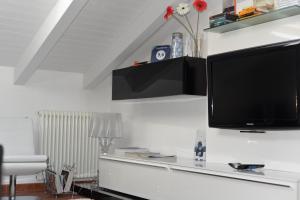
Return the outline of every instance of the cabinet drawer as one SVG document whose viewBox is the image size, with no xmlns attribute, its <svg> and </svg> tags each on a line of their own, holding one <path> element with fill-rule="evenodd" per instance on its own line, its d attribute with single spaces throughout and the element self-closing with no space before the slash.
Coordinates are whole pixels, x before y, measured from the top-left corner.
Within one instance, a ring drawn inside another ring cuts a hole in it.
<svg viewBox="0 0 300 200">
<path fill-rule="evenodd" d="M 297 200 L 297 193 L 296 188 L 293 188 L 288 185 L 283 185 L 266 183 L 262 182 L 256 182 L 245 180 L 228 177 L 224 177 L 212 175 L 195 173 L 189 172 L 173 169 L 172 181 L 173 183 L 169 191 L 174 191 L 169 193 L 168 199 L 176 200 L 189 199 L 217 200 L 225 199 L 236 200 Z"/>
<path fill-rule="evenodd" d="M 163 166 L 147 165 L 138 164 L 112 160 L 101 159 L 99 164 L 100 170 L 100 186 L 109 189 L 121 192 L 148 199 L 165 200 L 165 189 L 169 179 L 169 174 L 167 169 Z"/>
</svg>

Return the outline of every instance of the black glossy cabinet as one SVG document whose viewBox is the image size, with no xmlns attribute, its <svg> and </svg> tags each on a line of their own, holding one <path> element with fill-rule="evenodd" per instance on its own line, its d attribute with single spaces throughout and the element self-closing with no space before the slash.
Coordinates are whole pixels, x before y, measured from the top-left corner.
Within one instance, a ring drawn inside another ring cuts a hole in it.
<svg viewBox="0 0 300 200">
<path fill-rule="evenodd" d="M 112 95 L 112 100 L 138 99 L 143 98 L 161 97 L 179 95 L 200 95 L 205 96 L 207 91 L 206 72 L 206 60 L 201 58 L 181 57 L 182 58 L 171 59 L 159 62 L 147 64 L 137 67 L 131 67 L 115 70 L 113 72 Z"/>
</svg>

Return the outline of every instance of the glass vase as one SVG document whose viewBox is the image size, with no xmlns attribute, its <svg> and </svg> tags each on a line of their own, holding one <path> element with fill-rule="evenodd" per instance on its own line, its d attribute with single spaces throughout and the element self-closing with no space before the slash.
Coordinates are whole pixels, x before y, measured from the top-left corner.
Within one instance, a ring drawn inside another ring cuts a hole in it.
<svg viewBox="0 0 300 200">
<path fill-rule="evenodd" d="M 202 57 L 203 51 L 203 44 L 202 46 L 203 40 L 203 34 L 198 34 L 198 37 L 193 37 L 190 35 L 189 34 L 186 38 L 185 45 L 185 54 L 186 56 L 195 57 Z"/>
</svg>

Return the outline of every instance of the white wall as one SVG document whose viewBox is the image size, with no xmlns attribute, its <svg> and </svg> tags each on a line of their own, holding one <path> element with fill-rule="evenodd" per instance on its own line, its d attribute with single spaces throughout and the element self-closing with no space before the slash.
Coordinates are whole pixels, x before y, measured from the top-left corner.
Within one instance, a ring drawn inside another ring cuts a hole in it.
<svg viewBox="0 0 300 200">
<path fill-rule="evenodd" d="M 171 154 L 175 153 L 181 156 L 191 157 L 193 152 L 193 145 L 195 141 L 195 135 L 197 128 L 205 132 L 205 128 L 207 123 L 206 114 L 206 98 L 200 98 L 196 99 L 176 100 L 156 101 L 152 102 L 126 103 L 117 101 L 112 103 L 112 110 L 118 112 L 122 112 L 125 120 L 125 145 L 146 147 L 152 150 Z"/>
<path fill-rule="evenodd" d="M 0 67 L 0 93 L 2 94 L 0 100 L 0 109 L 1 111 L 0 116 L 34 116 L 36 111 L 48 109 L 51 110 L 82 111 L 106 110 L 108 109 L 106 105 L 101 103 L 103 101 L 108 103 L 110 98 L 102 94 L 103 89 L 109 90 L 107 86 L 111 83 L 107 81 L 98 88 L 94 90 L 82 90 L 82 75 L 74 73 L 54 72 L 52 71 L 40 70 L 36 72 L 28 83 L 25 86 L 13 85 L 13 68 L 7 67 Z"/>
<path fill-rule="evenodd" d="M 93 111 L 106 112 L 110 109 L 109 105 L 111 98 L 110 94 L 111 88 L 111 80 L 107 79 L 103 84 L 94 90 L 82 90 L 82 75 L 74 73 L 54 72 L 52 71 L 40 70 L 36 72 L 28 83 L 24 86 L 13 85 L 14 75 L 14 69 L 10 67 L 0 67 L 0 92 L 1 96 L 0 101 L 0 117 L 21 117 L 28 116 L 34 119 L 37 111 L 42 110 L 74 111 Z M 20 177 L 17 182 L 30 182 L 35 181 L 30 177 Z M 13 140 L 10 145 L 14 145 Z"/>
<path fill-rule="evenodd" d="M 208 148 L 207 159 L 211 162 L 222 162 L 226 163 L 235 161 L 265 163 L 268 168 L 296 171 L 300 171 L 300 131 L 285 131 L 269 132 L 266 134 L 242 134 L 238 131 L 230 130 L 221 130 L 208 128 L 207 123 L 207 98 L 197 100 L 177 101 L 163 101 L 131 103 L 117 102 L 112 102 L 112 110 L 118 112 L 123 112 L 125 119 L 125 144 L 144 147 L 168 153 L 175 153 L 180 156 L 187 156 L 192 157 L 194 142 L 196 131 L 198 129 L 207 134 L 207 142 Z M 207 55 L 213 54 L 266 44 L 293 39 L 300 38 L 300 16 L 299 16 L 260 25 L 245 29 L 223 34 L 217 34 L 211 33 L 207 35 L 208 41 Z M 120 68 L 129 66 L 135 60 L 149 60 L 152 47 L 159 44 L 166 44 L 170 43 L 171 33 L 182 29 L 175 23 L 170 21 L 155 34 L 130 57 L 120 66 Z M 207 16 L 221 12 L 222 1 L 218 0 L 216 1 L 208 1 L 209 9 L 206 13 L 201 14 L 201 24 L 203 28 L 208 26 Z"/>
</svg>

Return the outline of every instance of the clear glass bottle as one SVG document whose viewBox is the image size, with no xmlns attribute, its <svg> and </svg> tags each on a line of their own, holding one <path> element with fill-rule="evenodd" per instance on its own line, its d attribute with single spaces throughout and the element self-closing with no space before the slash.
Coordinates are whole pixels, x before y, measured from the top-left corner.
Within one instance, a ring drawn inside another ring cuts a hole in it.
<svg viewBox="0 0 300 200">
<path fill-rule="evenodd" d="M 183 55 L 183 34 L 179 32 L 176 32 L 172 34 L 172 46 L 171 44 L 172 50 L 171 57 L 174 58 L 182 57 Z"/>
</svg>

